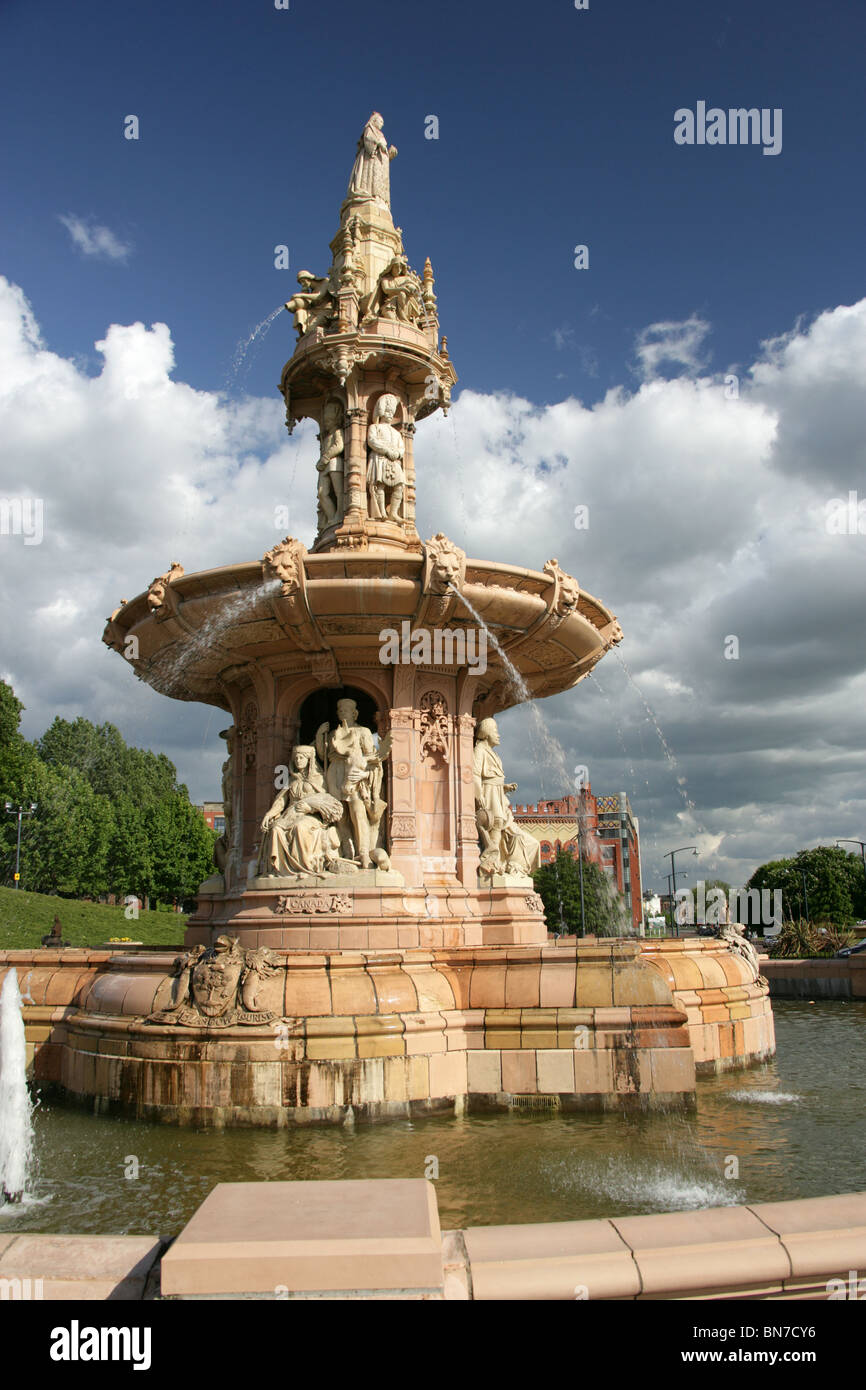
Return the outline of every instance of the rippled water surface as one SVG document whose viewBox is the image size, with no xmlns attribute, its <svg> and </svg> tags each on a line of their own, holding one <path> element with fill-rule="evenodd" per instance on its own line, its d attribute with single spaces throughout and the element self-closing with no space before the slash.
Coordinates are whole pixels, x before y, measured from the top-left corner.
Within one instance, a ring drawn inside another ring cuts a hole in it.
<svg viewBox="0 0 866 1390">
<path fill-rule="evenodd" d="M 698 1112 L 678 1117 L 527 1113 L 279 1131 L 196 1131 L 116 1118 L 97 1117 L 52 1102 L 36 1111 L 38 1172 L 32 1198 L 18 1208 L 0 1208 L 0 1234 L 18 1230 L 176 1234 L 216 1183 L 226 1181 L 423 1176 L 431 1158 L 438 1160 L 437 1188 L 442 1227 L 572 1219 L 813 1196 L 866 1188 L 866 1072 L 861 1044 L 866 1036 L 866 1001 L 776 1002 L 777 1056 L 771 1064 L 698 1082 Z M 731 1158 L 738 1160 L 739 1179 L 725 1177 Z M 139 1177 L 126 1178 L 136 1159 Z"/>
</svg>

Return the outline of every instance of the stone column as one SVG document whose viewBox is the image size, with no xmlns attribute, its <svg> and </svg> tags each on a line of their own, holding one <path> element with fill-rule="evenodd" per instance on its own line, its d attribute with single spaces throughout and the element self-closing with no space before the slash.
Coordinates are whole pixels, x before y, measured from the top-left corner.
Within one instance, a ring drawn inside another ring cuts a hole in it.
<svg viewBox="0 0 866 1390">
<path fill-rule="evenodd" d="M 475 811 L 473 765 L 475 718 L 463 713 L 455 719 L 455 735 L 454 742 L 456 751 L 455 766 L 456 802 L 455 811 L 457 830 L 457 872 L 461 882 L 467 888 L 474 889 L 478 888 L 478 868 L 480 852 Z"/>
<path fill-rule="evenodd" d="M 344 459 L 345 463 L 345 491 L 344 524 L 363 523 L 367 516 L 366 487 L 367 454 L 366 441 L 366 429 L 367 413 L 364 408 L 357 406 L 346 410 L 345 445 Z"/>
<path fill-rule="evenodd" d="M 391 708 L 383 718 L 384 732 L 391 732 L 393 741 L 390 754 L 391 776 L 391 790 L 388 814 L 388 845 L 392 866 L 403 875 L 409 887 L 421 884 L 423 879 L 416 793 L 416 770 L 418 763 L 418 736 L 415 713 L 412 708 Z"/>
<path fill-rule="evenodd" d="M 409 525 L 414 525 L 416 510 L 416 485 L 414 454 L 414 437 L 416 430 L 416 426 L 413 420 L 406 420 L 401 427 L 404 438 L 404 455 L 403 466 L 405 478 L 403 505 L 403 518 Z"/>
</svg>

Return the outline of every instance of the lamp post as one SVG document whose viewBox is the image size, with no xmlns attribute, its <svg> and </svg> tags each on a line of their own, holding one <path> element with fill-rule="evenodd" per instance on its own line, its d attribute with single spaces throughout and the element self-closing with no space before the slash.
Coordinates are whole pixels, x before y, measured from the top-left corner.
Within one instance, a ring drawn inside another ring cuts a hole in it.
<svg viewBox="0 0 866 1390">
<path fill-rule="evenodd" d="M 585 913 L 584 882 L 582 848 L 583 826 L 583 792 L 581 792 L 578 814 L 578 855 L 579 877 L 581 924 L 581 937 L 585 936 Z"/>
<path fill-rule="evenodd" d="M 15 808 L 8 799 L 5 803 L 5 810 L 7 814 L 16 815 L 18 824 L 17 831 L 16 864 L 14 878 L 14 885 L 16 889 L 20 888 L 20 858 L 22 821 L 25 816 L 32 816 L 37 810 L 39 806 L 35 803 L 30 803 L 29 808 L 19 805 Z"/>
<path fill-rule="evenodd" d="M 855 843 L 860 847 L 862 860 L 864 867 L 864 873 L 866 873 L 866 842 L 860 840 L 849 838 L 842 838 L 835 841 L 836 848 L 845 843 Z"/>
<path fill-rule="evenodd" d="M 697 847 L 692 846 L 678 848 L 673 851 L 667 852 L 664 857 L 670 857 L 672 866 L 671 873 L 673 885 L 672 896 L 672 903 L 675 903 L 676 895 L 676 881 L 675 858 L 676 853 L 685 852 L 690 849 L 696 858 L 698 854 Z M 675 909 L 672 905 L 672 919 Z M 679 935 L 678 928 L 676 934 Z"/>
<path fill-rule="evenodd" d="M 671 883 L 672 875 L 669 873 L 665 875 L 668 885 L 668 896 L 671 907 L 671 926 L 676 935 L 678 935 L 678 926 L 675 920 L 675 902 L 674 895 L 671 890 Z M 683 872 L 680 877 L 683 882 L 687 881 L 689 875 Z"/>
<path fill-rule="evenodd" d="M 809 911 L 808 896 L 805 870 L 801 870 L 801 876 L 803 888 L 805 907 L 805 917 L 807 924 L 810 919 Z"/>
</svg>

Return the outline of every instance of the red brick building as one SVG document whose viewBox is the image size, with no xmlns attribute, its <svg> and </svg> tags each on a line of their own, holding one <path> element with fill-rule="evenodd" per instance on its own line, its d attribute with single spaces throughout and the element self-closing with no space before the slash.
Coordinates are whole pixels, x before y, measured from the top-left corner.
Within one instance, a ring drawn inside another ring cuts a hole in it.
<svg viewBox="0 0 866 1390">
<path fill-rule="evenodd" d="M 642 931 L 642 892 L 639 847 L 639 824 L 631 809 L 626 793 L 595 797 L 589 785 L 577 795 L 568 795 L 558 800 L 540 801 L 534 805 L 513 805 L 515 819 L 540 842 L 542 864 L 552 862 L 560 848 L 576 857 L 581 839 L 584 861 L 596 863 L 624 897 L 636 931 Z"/>
</svg>

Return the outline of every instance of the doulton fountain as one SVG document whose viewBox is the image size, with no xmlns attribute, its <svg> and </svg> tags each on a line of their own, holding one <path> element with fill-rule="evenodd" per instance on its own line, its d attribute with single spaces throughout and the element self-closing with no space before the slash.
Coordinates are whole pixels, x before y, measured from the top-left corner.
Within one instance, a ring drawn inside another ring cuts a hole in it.
<svg viewBox="0 0 866 1390">
<path fill-rule="evenodd" d="M 430 259 L 419 276 L 411 267 L 390 209 L 390 163 L 395 155 L 374 112 L 361 136 L 326 276 L 304 271 L 288 305 L 299 336 L 280 380 L 289 431 L 303 418 L 318 424 L 317 532 L 311 548 L 289 536 L 258 559 L 189 575 L 176 563 L 113 613 L 102 638 L 153 688 L 169 697 L 215 705 L 230 716 L 222 778 L 225 824 L 212 876 L 202 885 L 181 952 L 125 951 L 65 973 L 70 984 L 38 1072 L 70 1095 L 177 1122 L 270 1124 L 522 1106 L 569 1108 L 670 1107 L 693 1102 L 697 1065 L 747 1061 L 772 1051 L 772 1020 L 765 990 L 747 956 L 726 943 L 550 940 L 532 879 L 538 847 L 513 819 L 495 719 L 511 706 L 574 688 L 623 635 L 614 615 L 551 558 L 538 570 L 471 558 L 441 531 L 424 542 L 416 528 L 415 429 L 436 410 L 447 411 L 457 377 L 440 327 Z"/>
</svg>

